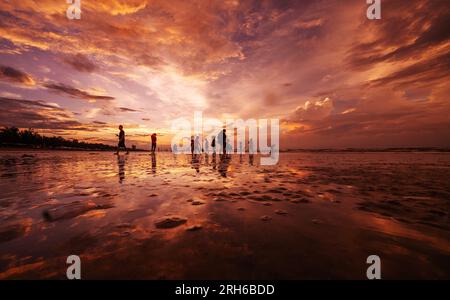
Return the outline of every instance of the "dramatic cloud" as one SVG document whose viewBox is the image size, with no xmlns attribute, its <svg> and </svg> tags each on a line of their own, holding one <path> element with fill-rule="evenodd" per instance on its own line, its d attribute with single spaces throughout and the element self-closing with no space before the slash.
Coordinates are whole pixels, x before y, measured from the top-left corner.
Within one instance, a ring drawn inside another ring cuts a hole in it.
<svg viewBox="0 0 450 300">
<path fill-rule="evenodd" d="M 192 117 L 194 111 L 202 111 L 206 117 L 227 118 L 278 118 L 283 120 L 282 147 L 344 147 L 430 145 L 450 146 L 448 135 L 450 105 L 447 98 L 450 93 L 450 38 L 448 1 L 424 0 L 398 0 L 382 1 L 382 20 L 366 19 L 367 2 L 363 0 L 277 0 L 217 1 L 195 0 L 123 0 L 82 1 L 82 20 L 68 20 L 65 15 L 68 4 L 64 1 L 42 0 L 37 4 L 32 1 L 0 1 L 0 82 L 3 96 L 7 98 L 18 95 L 28 99 L 43 99 L 54 105 L 49 109 L 70 111 L 72 120 L 98 131 L 97 140 L 114 138 L 116 124 L 128 124 L 136 137 L 155 130 L 170 132 L 171 121 L 180 117 Z M 30 113 L 29 105 L 5 108 Z M 171 138 L 168 133 L 160 141 L 168 144 Z M 93 138 L 90 132 L 79 137 Z M 30 119 L 39 117 L 31 114 Z"/>
<path fill-rule="evenodd" d="M 301 121 L 305 121 L 320 120 L 324 118 L 329 116 L 333 110 L 333 103 L 331 99 L 325 98 L 324 100 L 320 100 L 313 102 L 308 100 L 304 105 L 297 107 L 297 108 L 291 117 L 292 120 Z"/>
<path fill-rule="evenodd" d="M 98 95 L 93 95 L 88 93 L 88 92 L 69 86 L 64 84 L 54 83 L 46 83 L 48 84 L 44 84 L 44 87 L 53 91 L 61 93 L 64 93 L 71 96 L 71 97 L 76 98 L 87 100 L 114 100 L 114 97 Z"/>
<path fill-rule="evenodd" d="M 425 58 L 428 51 L 436 51 L 441 46 L 447 45 L 450 37 L 450 32 L 448 27 L 450 16 L 448 5 L 445 1 L 411 1 L 393 0 L 383 4 L 383 21 L 378 24 L 371 23 L 368 19 L 364 23 L 368 30 L 362 32 L 360 42 L 354 44 L 350 52 L 349 59 L 353 65 L 367 68 L 377 63 L 389 61 L 400 61 L 407 60 L 413 57 L 417 59 Z M 372 34 L 365 34 L 368 32 Z"/>
<path fill-rule="evenodd" d="M 65 58 L 64 61 L 75 69 L 80 72 L 86 72 L 90 73 L 96 71 L 97 67 L 90 59 L 85 56 L 81 54 L 76 54 L 76 55 Z"/>
<path fill-rule="evenodd" d="M 101 125 L 106 125 L 107 123 L 106 122 L 96 121 L 91 122 L 94 124 Z"/>
<path fill-rule="evenodd" d="M 374 80 L 370 83 L 379 86 L 390 84 L 402 85 L 406 87 L 410 86 L 419 85 L 423 86 L 450 79 L 450 53 L 447 53 L 428 60 L 416 63 L 387 75 L 387 76 Z"/>
<path fill-rule="evenodd" d="M 124 107 L 119 107 L 118 109 L 123 112 L 138 112 L 138 110 L 136 110 Z"/>
<path fill-rule="evenodd" d="M 42 101 L 35 101 L 0 97 L 0 106 L 3 108 L 0 111 L 0 126 L 15 126 L 21 128 L 57 129 L 72 130 L 86 130 L 81 123 L 74 119 L 69 112 Z"/>
<path fill-rule="evenodd" d="M 21 71 L 11 67 L 5 66 L 0 65 L 0 80 L 3 80 L 8 81 L 13 83 L 17 83 L 26 85 L 31 86 L 35 85 L 35 82 L 31 76 Z"/>
</svg>

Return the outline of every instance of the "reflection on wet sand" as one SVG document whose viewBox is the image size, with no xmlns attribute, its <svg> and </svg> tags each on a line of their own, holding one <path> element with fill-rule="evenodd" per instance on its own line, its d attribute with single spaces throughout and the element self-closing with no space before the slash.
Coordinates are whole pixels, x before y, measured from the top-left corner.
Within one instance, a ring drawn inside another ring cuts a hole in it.
<svg viewBox="0 0 450 300">
<path fill-rule="evenodd" d="M 317 153 L 282 154 L 278 166 L 260 166 L 258 155 L 200 154 L 186 155 L 135 153 L 113 157 L 111 153 L 85 152 L 25 152 L 3 151 L 0 157 L 0 278 L 65 278 L 65 258 L 70 254 L 79 254 L 83 263 L 83 278 L 202 279 L 266 279 L 349 278 L 364 279 L 367 255 L 376 254 L 382 258 L 383 278 L 449 278 L 450 226 L 448 217 L 450 193 L 450 155 L 442 153 Z"/>
<path fill-rule="evenodd" d="M 196 170 L 197 173 L 201 172 L 200 171 L 200 155 L 198 154 L 192 154 L 191 157 L 191 162 L 192 168 Z"/>
<path fill-rule="evenodd" d="M 156 172 L 157 165 L 156 156 L 155 152 L 152 152 L 151 155 L 152 169 L 152 173 L 155 174 Z"/>
<path fill-rule="evenodd" d="M 118 172 L 119 178 L 119 183 L 122 183 L 125 178 L 125 165 L 126 157 L 122 155 L 117 155 Z"/>
<path fill-rule="evenodd" d="M 213 170 L 216 170 L 216 153 L 213 153 L 212 156 L 212 166 Z"/>
<path fill-rule="evenodd" d="M 222 177 L 227 177 L 227 173 L 228 169 L 231 159 L 231 155 L 224 154 L 220 154 L 220 161 L 218 169 L 218 170 Z"/>
</svg>

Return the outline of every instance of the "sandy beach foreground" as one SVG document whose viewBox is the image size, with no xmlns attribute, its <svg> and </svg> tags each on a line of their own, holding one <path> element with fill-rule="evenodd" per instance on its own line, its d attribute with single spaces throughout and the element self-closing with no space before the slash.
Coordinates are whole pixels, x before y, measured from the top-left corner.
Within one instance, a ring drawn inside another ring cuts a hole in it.
<svg viewBox="0 0 450 300">
<path fill-rule="evenodd" d="M 367 256 L 374 254 L 381 258 L 383 279 L 450 279 L 450 221 L 450 153 L 283 153 L 277 166 L 260 166 L 258 157 L 234 155 L 228 158 L 203 154 L 193 158 L 189 155 L 134 153 L 116 156 L 108 152 L 18 151 L 2 151 L 0 158 L 0 279 L 65 279 L 67 256 L 74 254 L 81 257 L 83 279 L 366 279 Z"/>
</svg>

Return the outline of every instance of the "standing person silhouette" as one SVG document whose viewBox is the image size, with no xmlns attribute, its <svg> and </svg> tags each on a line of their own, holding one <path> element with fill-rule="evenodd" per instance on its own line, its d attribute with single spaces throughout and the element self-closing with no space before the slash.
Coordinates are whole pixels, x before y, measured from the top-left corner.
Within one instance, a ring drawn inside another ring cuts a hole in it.
<svg viewBox="0 0 450 300">
<path fill-rule="evenodd" d="M 191 136 L 191 155 L 195 154 L 194 153 L 195 142 L 194 141 L 194 136 Z"/>
<path fill-rule="evenodd" d="M 119 152 L 122 147 L 126 152 L 126 154 L 129 154 L 129 152 L 126 147 L 125 144 L 125 133 L 121 124 L 119 127 L 119 129 L 120 131 L 118 135 L 115 136 L 118 136 L 119 140 L 116 154 L 119 155 Z"/>
<path fill-rule="evenodd" d="M 254 154 L 254 143 L 252 138 L 250 138 L 249 143 L 249 152 L 250 154 Z"/>
<path fill-rule="evenodd" d="M 151 151 L 154 153 L 156 149 L 157 141 L 157 134 L 155 133 L 154 132 L 151 136 Z"/>
<path fill-rule="evenodd" d="M 214 155 L 216 152 L 216 139 L 215 135 L 212 139 L 211 145 Z"/>
<path fill-rule="evenodd" d="M 199 138 L 198 134 L 195 138 L 195 154 L 200 154 L 201 150 L 200 136 Z"/>
<path fill-rule="evenodd" d="M 226 153 L 227 144 L 226 129 L 223 129 L 217 136 L 219 145 L 222 147 L 222 151 L 225 156 Z"/>
<path fill-rule="evenodd" d="M 205 138 L 204 145 L 204 151 L 207 155 L 209 152 L 209 142 L 207 138 Z"/>
<path fill-rule="evenodd" d="M 226 149 L 227 153 L 231 153 L 233 152 L 232 150 L 232 146 L 229 139 L 227 137 L 226 144 Z"/>
<path fill-rule="evenodd" d="M 226 155 L 227 151 L 227 145 L 228 147 L 227 142 L 226 129 L 223 129 L 223 137 L 222 135 L 223 139 L 222 143 L 223 147 L 223 154 Z"/>
</svg>

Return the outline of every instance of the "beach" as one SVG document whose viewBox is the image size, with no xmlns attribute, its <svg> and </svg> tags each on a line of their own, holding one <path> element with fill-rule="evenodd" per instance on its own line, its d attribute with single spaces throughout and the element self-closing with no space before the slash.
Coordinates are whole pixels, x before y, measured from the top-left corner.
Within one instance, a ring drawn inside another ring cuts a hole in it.
<svg viewBox="0 0 450 300">
<path fill-rule="evenodd" d="M 67 151 L 18 151 L 0 151 L 0 279 L 64 279 L 66 275 L 66 257 L 77 254 L 82 260 L 82 279 L 366 279 L 367 260 L 368 255 L 378 255 L 381 260 L 383 279 L 450 279 L 450 218 L 450 153 L 380 152 L 281 153 L 276 166 L 260 166 L 259 156 L 239 155 L 176 155 L 166 152 L 153 155 L 143 152 L 115 155 L 111 152 Z"/>
</svg>

